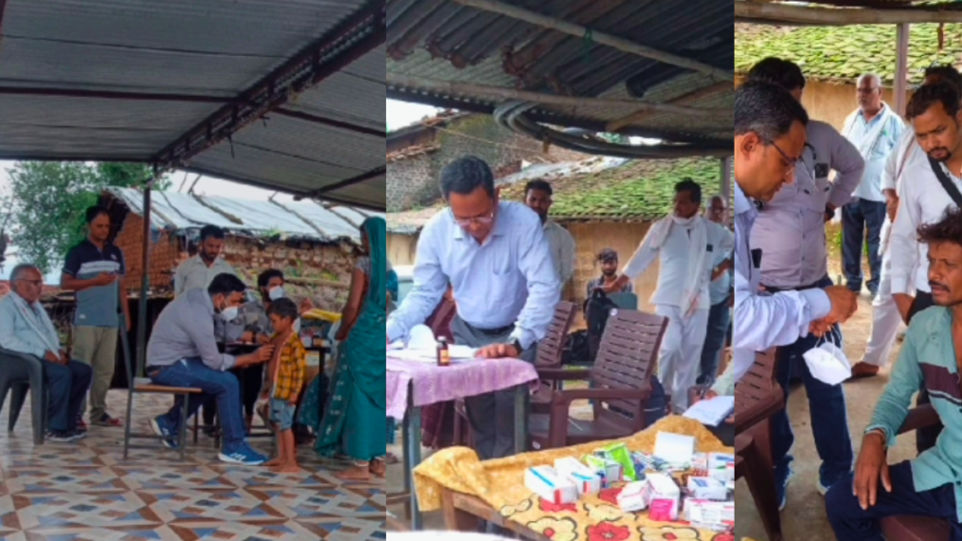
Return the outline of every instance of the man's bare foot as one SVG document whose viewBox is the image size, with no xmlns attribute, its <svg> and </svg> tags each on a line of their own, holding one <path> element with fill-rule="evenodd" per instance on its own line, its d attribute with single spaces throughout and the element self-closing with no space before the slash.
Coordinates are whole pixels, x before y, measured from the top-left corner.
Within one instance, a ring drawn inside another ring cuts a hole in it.
<svg viewBox="0 0 962 541">
<path fill-rule="evenodd" d="M 368 464 L 363 466 L 353 466 L 346 470 L 335 473 L 335 477 L 344 480 L 353 480 L 364 481 L 372 479 Z"/>
<path fill-rule="evenodd" d="M 385 477 L 386 470 L 386 466 L 384 461 L 379 459 L 375 459 L 370 461 L 369 466 L 369 472 L 375 476 L 381 478 Z"/>
<path fill-rule="evenodd" d="M 283 464 L 282 463 L 279 457 L 274 457 L 263 463 L 263 466 L 277 466 L 281 464 Z"/>
<path fill-rule="evenodd" d="M 287 474 L 288 473 L 300 473 L 301 471 L 300 467 L 295 463 L 292 464 L 288 463 L 282 463 L 278 465 L 271 468 L 271 471 L 275 473 Z"/>
<path fill-rule="evenodd" d="M 852 368 L 852 375 L 851 379 L 856 379 L 870 377 L 877 375 L 879 368 L 879 366 L 864 362 L 857 362 Z"/>
</svg>

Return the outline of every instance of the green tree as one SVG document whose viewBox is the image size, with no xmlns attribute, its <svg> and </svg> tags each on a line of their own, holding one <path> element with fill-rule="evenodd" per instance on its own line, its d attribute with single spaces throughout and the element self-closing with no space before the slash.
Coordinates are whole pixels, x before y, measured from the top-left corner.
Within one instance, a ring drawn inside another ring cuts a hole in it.
<svg viewBox="0 0 962 541">
<path fill-rule="evenodd" d="M 85 237 L 84 213 L 86 208 L 97 203 L 102 189 L 108 186 L 131 187 L 143 185 L 152 173 L 149 165 L 134 163 L 35 162 L 17 162 L 10 172 L 10 193 L 13 222 L 12 241 L 17 247 L 19 259 L 35 264 L 45 273 L 62 261 L 68 249 Z M 163 189 L 169 183 L 163 180 L 156 188 Z"/>
</svg>

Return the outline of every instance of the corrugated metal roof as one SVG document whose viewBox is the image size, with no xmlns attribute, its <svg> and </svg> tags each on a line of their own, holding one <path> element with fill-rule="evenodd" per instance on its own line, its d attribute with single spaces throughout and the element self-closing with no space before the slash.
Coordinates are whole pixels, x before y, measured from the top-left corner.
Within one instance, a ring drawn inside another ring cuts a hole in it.
<svg viewBox="0 0 962 541">
<path fill-rule="evenodd" d="M 689 70 L 593 43 L 588 36 L 578 38 L 497 14 L 448 2 L 429 0 L 388 0 L 387 73 L 410 78 L 521 89 L 568 96 L 641 98 L 639 103 L 665 103 L 719 83 L 708 76 L 695 74 Z M 730 3 L 707 0 L 636 2 L 625 0 L 598 3 L 592 0 L 550 1 L 521 0 L 510 4 L 558 18 L 725 69 L 730 71 L 734 57 L 731 48 L 733 16 Z M 731 117 L 687 116 L 654 113 L 621 132 L 675 141 L 718 142 L 731 140 Z M 532 120 L 602 132 L 606 123 L 636 112 L 636 105 L 585 104 L 575 111 L 557 106 L 542 105 L 527 114 Z M 491 114 L 500 101 L 469 92 L 431 90 L 427 86 L 388 84 L 389 97 Z M 733 89 L 720 89 L 716 92 L 682 102 L 689 107 L 730 108 L 733 103 Z"/>
<path fill-rule="evenodd" d="M 356 14 L 384 5 L 377 0 L 246 0 L 242 3 L 207 0 L 6 0 L 0 44 L 0 157 L 11 159 L 62 159 L 152 161 L 168 145 L 312 43 L 317 42 Z M 384 48 L 375 46 L 282 106 L 293 114 L 268 113 L 266 121 L 249 124 L 233 134 L 233 155 L 228 141 L 222 141 L 182 164 L 184 168 L 303 195 L 369 172 L 384 164 Z M 376 177 L 328 194 L 332 200 L 375 208 L 384 208 L 384 184 Z M 106 92 L 178 95 L 178 99 L 144 99 L 102 94 Z M 63 92 L 98 92 L 100 97 L 63 95 Z M 342 126 L 310 119 L 319 116 Z M 38 94 L 56 90 L 57 95 Z"/>
<path fill-rule="evenodd" d="M 375 215 L 383 217 L 383 214 L 338 206 L 327 208 L 313 201 L 279 202 L 263 201 L 210 196 L 198 196 L 176 192 L 157 192 L 151 194 L 151 225 L 153 229 L 167 229 L 182 230 L 201 227 L 208 224 L 257 236 L 279 234 L 284 237 L 304 238 L 328 241 L 348 239 L 356 243 L 360 241 L 358 227 L 366 216 Z M 111 188 L 106 192 L 123 201 L 135 214 L 143 215 L 143 192 L 134 188 Z"/>
</svg>

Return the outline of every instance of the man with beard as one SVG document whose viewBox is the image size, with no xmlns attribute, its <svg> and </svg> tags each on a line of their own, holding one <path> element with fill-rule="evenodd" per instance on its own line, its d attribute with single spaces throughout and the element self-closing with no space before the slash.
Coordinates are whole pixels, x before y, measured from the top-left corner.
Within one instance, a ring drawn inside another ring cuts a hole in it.
<svg viewBox="0 0 962 541">
<path fill-rule="evenodd" d="M 658 377 L 671 395 L 672 408 L 675 413 L 682 413 L 688 406 L 688 389 L 696 383 L 706 333 L 710 303 L 708 284 L 728 270 L 728 265 L 716 263 L 717 254 L 730 254 L 734 244 L 733 234 L 725 228 L 702 217 L 698 213 L 701 203 L 701 187 L 691 179 L 684 179 L 675 185 L 675 206 L 674 213 L 652 224 L 645 236 L 615 282 L 602 288 L 608 293 L 618 290 L 626 283 L 642 274 L 657 258 L 660 262 L 658 283 L 651 299 L 657 314 L 668 318 L 669 323 L 661 343 L 658 358 Z"/>
<path fill-rule="evenodd" d="M 920 87 L 910 99 L 906 111 L 920 148 L 927 154 L 928 164 L 919 159 L 911 170 L 911 175 L 902 182 L 900 200 L 892 228 L 890 249 L 892 260 L 891 279 L 892 297 L 904 321 L 910 322 L 914 315 L 933 303 L 928 283 L 927 246 L 917 242 L 914 233 L 921 224 L 937 222 L 946 211 L 962 206 L 962 181 L 959 177 L 962 166 L 962 137 L 960 133 L 961 114 L 959 104 L 959 94 L 953 85 L 943 82 Z M 937 430 L 931 428 L 917 432 L 917 447 L 920 452 L 934 445 Z M 924 388 L 919 396 L 919 403 L 927 402 L 927 394 Z"/>
<path fill-rule="evenodd" d="M 603 288 L 614 283 L 618 278 L 617 272 L 619 260 L 618 253 L 614 250 L 610 248 L 603 248 L 597 255 L 596 259 L 600 266 L 602 272 L 601 276 L 588 282 L 586 289 L 586 298 L 590 298 L 594 289 Z M 633 293 L 633 283 L 629 280 L 619 289 L 612 291 L 622 293 Z"/>
<path fill-rule="evenodd" d="M 844 477 L 831 488 L 826 497 L 826 510 L 837 539 L 841 541 L 866 541 L 883 540 L 878 520 L 890 515 L 921 515 L 945 519 L 951 524 L 953 541 L 962 538 L 962 445 L 962 395 L 958 375 L 962 369 L 962 211 L 956 208 L 945 213 L 941 220 L 922 225 L 917 232 L 927 252 L 927 283 L 934 306 L 916 313 L 910 324 L 898 361 L 894 365 L 890 380 L 878 402 L 872 419 L 864 434 L 854 473 Z M 933 407 L 945 428 L 933 447 L 914 459 L 887 466 L 886 448 L 895 443 L 896 433 L 907 417 L 910 400 L 921 384 L 929 390 Z M 924 121 L 914 128 L 917 134 L 931 136 L 932 132 Z M 926 139 L 919 139 L 924 148 L 933 149 Z M 918 109 L 909 109 L 915 118 L 919 116 Z"/>
<path fill-rule="evenodd" d="M 853 378 L 876 376 L 880 367 L 887 364 L 897 333 L 904 322 L 892 297 L 891 282 L 892 259 L 890 245 L 892 223 L 895 218 L 903 177 L 911 177 L 917 167 L 928 168 L 926 155 L 919 146 L 912 130 L 905 130 L 897 147 L 891 152 L 882 175 L 882 191 L 886 198 L 887 214 L 882 227 L 880 249 L 882 261 L 881 279 L 877 295 L 873 301 L 873 316 L 872 329 L 862 360 L 852 365 Z M 950 65 L 935 65 L 925 69 L 924 85 L 932 85 L 943 81 L 951 84 L 962 93 L 962 75 Z"/>
<path fill-rule="evenodd" d="M 197 254 L 183 262 L 177 268 L 174 275 L 174 292 L 176 297 L 190 289 L 207 287 L 217 275 L 224 273 L 236 275 L 235 269 L 221 257 L 225 237 L 224 232 L 221 228 L 211 225 L 205 225 L 200 232 L 200 242 Z"/>
<path fill-rule="evenodd" d="M 573 274 L 575 247 L 574 239 L 569 232 L 556 222 L 548 218 L 549 210 L 552 204 L 553 189 L 548 182 L 541 180 L 534 180 L 527 183 L 525 189 L 525 204 L 537 213 L 542 223 L 544 237 L 548 244 L 549 249 L 563 291 Z"/>
</svg>

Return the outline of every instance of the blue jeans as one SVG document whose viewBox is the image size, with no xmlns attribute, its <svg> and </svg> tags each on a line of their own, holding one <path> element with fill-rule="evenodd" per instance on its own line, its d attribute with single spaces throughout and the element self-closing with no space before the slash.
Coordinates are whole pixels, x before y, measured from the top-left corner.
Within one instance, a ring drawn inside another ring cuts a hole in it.
<svg viewBox="0 0 962 541">
<path fill-rule="evenodd" d="M 270 406 L 270 418 L 271 422 L 276 423 L 278 430 L 282 431 L 291 429 L 293 422 L 295 409 L 295 405 L 284 399 L 271 398 L 269 402 Z"/>
<path fill-rule="evenodd" d="M 787 403 L 790 383 L 793 373 L 802 376 L 808 397 L 813 435 L 818 453 L 822 461 L 819 471 L 820 480 L 826 488 L 851 471 L 853 452 L 847 422 L 847 414 L 842 384 L 828 385 L 812 376 L 803 357 L 804 353 L 816 345 L 819 339 L 810 334 L 790 345 L 778 348 L 776 354 L 776 378 L 783 389 Z M 793 458 L 789 452 L 794 441 L 794 437 L 787 411 L 784 407 L 772 417 L 772 442 L 776 484 L 779 492 L 789 471 L 789 465 Z M 816 286 L 825 287 L 832 284 L 826 276 Z M 836 334 L 837 343 L 841 343 L 841 334 L 837 326 L 831 331 Z"/>
<path fill-rule="evenodd" d="M 721 354 L 727 336 L 730 320 L 729 296 L 722 301 L 711 306 L 708 319 L 707 330 L 700 361 L 700 372 L 697 382 L 701 384 L 712 384 L 715 380 Z"/>
<path fill-rule="evenodd" d="M 72 360 L 65 365 L 54 363 L 42 358 L 45 379 L 49 393 L 48 418 L 48 427 L 51 431 L 68 432 L 76 429 L 76 421 L 81 410 L 81 406 L 91 382 L 92 370 L 90 366 L 81 362 Z"/>
<path fill-rule="evenodd" d="M 893 490 L 889 494 L 881 485 L 878 487 L 876 504 L 865 510 L 861 509 L 857 497 L 852 494 L 852 473 L 842 477 L 826 494 L 825 502 L 827 514 L 838 541 L 883 541 L 878 520 L 888 516 L 905 514 L 930 516 L 948 520 L 952 525 L 952 533 L 950 537 L 951 541 L 962 541 L 962 524 L 958 524 L 953 484 L 950 483 L 931 490 L 920 492 L 915 491 L 909 460 L 888 466 Z"/>
<path fill-rule="evenodd" d="M 207 395 L 213 395 L 216 401 L 223 434 L 223 449 L 229 449 L 244 442 L 244 431 L 238 380 L 232 373 L 215 370 L 203 364 L 200 358 L 187 358 L 163 368 L 159 373 L 150 372 L 152 381 L 157 384 L 178 387 L 197 387 L 204 391 L 204 395 L 189 395 L 187 417 L 195 414 Z M 180 418 L 183 398 L 178 395 L 172 408 L 164 415 L 175 432 L 179 431 L 180 423 L 187 421 Z"/>
<path fill-rule="evenodd" d="M 842 255 L 844 272 L 849 289 L 858 292 L 861 288 L 863 278 L 861 268 L 861 256 L 863 241 L 863 234 L 867 228 L 868 236 L 868 258 L 871 274 L 871 278 L 866 282 L 866 286 L 873 295 L 877 292 L 880 279 L 881 259 L 879 252 L 881 228 L 886 214 L 886 203 L 877 202 L 858 198 L 854 198 L 851 202 L 842 207 L 842 232 L 843 236 Z"/>
</svg>

